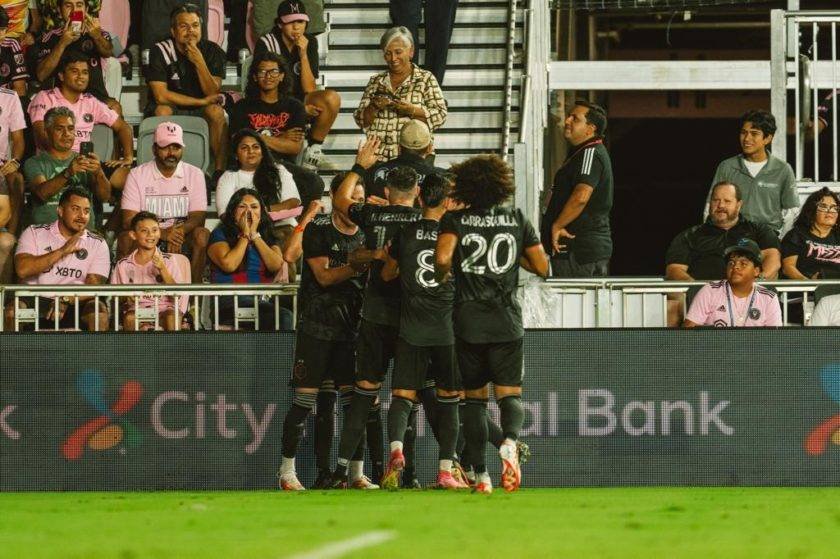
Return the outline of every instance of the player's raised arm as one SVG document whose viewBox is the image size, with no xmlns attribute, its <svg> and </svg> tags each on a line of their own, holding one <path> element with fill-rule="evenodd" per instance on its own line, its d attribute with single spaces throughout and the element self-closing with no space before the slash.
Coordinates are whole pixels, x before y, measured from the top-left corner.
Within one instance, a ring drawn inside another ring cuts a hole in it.
<svg viewBox="0 0 840 559">
<path fill-rule="evenodd" d="M 333 206 L 336 211 L 346 216 L 349 214 L 349 209 L 355 202 L 352 197 L 353 192 L 360 179 L 367 174 L 367 170 L 375 164 L 377 160 L 376 153 L 380 143 L 380 139 L 375 136 L 370 136 L 359 148 L 355 163 L 342 182 L 337 190 L 333 200 Z"/>
</svg>

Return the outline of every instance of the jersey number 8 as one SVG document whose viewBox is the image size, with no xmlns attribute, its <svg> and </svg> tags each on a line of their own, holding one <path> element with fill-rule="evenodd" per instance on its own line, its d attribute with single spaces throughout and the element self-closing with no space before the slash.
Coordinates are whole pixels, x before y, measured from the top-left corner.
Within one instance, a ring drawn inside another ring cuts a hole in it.
<svg viewBox="0 0 840 559">
<path fill-rule="evenodd" d="M 482 235 L 475 233 L 469 233 L 462 238 L 461 243 L 465 248 L 474 245 L 473 251 L 462 263 L 462 272 L 483 275 L 488 267 L 493 274 L 503 274 L 512 268 L 515 263 L 516 254 L 515 253 L 516 241 L 513 235 L 509 233 L 500 233 L 494 236 L 488 247 L 488 242 Z M 502 244 L 507 244 L 506 260 L 499 263 L 499 250 Z M 487 265 L 479 264 L 479 260 L 484 260 Z"/>
</svg>

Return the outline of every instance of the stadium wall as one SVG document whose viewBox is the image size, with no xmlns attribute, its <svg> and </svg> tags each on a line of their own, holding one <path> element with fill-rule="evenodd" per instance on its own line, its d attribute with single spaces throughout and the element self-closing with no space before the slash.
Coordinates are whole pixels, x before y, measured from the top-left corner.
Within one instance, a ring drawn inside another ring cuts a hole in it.
<svg viewBox="0 0 840 559">
<path fill-rule="evenodd" d="M 707 485 L 837 485 L 840 473 L 840 360 L 837 329 L 721 330 L 531 330 L 526 335 L 525 407 L 528 411 L 524 435 L 534 454 L 524 470 L 526 486 Z M 280 453 L 281 422 L 291 400 L 288 384 L 294 338 L 292 333 L 186 333 L 12 334 L 0 336 L 0 490 L 114 490 L 267 488 L 273 486 Z M 421 429 L 418 474 L 429 483 L 435 471 L 436 448 L 429 429 Z M 310 435 L 299 452 L 298 469 L 305 485 L 315 478 Z"/>
</svg>

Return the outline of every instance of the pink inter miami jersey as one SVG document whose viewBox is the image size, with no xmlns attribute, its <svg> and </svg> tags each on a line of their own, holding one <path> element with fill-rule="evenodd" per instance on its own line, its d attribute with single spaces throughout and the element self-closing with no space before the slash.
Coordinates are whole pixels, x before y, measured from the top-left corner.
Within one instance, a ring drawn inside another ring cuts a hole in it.
<svg viewBox="0 0 840 559">
<path fill-rule="evenodd" d="M 118 261 L 112 273 L 110 283 L 124 285 L 162 285 L 163 281 L 159 277 L 159 272 L 151 261 L 143 265 L 136 262 L 137 249 L 128 256 Z M 175 255 L 167 253 L 162 253 L 165 266 L 177 284 L 183 284 L 190 283 L 190 278 L 186 278 L 176 260 L 177 257 L 186 258 L 181 255 Z M 163 311 L 174 308 L 173 297 L 158 297 L 158 310 Z M 155 297 L 138 297 L 139 308 L 153 308 L 155 304 Z M 128 308 L 132 308 L 134 303 L 133 298 L 127 298 Z M 182 306 L 186 309 L 186 304 Z"/>
<path fill-rule="evenodd" d="M 204 173 L 200 169 L 181 160 L 171 178 L 163 177 L 154 160 L 132 169 L 128 176 L 122 197 L 122 209 L 136 212 L 147 211 L 157 214 L 162 228 L 169 228 L 177 222 L 185 220 L 191 211 L 207 211 L 207 197 Z"/>
<path fill-rule="evenodd" d="M 744 298 L 735 297 L 725 280 L 704 285 L 695 297 L 687 314 L 686 319 L 698 325 L 722 327 L 732 327 L 733 318 L 737 327 L 745 326 L 752 327 L 769 327 L 782 326 L 782 316 L 779 302 L 775 293 L 760 286 L 755 286 L 751 307 L 750 302 L 751 296 Z M 733 306 L 730 316 L 729 300 Z"/>
<path fill-rule="evenodd" d="M 9 148 L 10 146 L 9 133 L 25 129 L 26 123 L 20 99 L 16 92 L 5 88 L 0 88 L 0 161 L 5 162 L 9 157 Z"/>
<path fill-rule="evenodd" d="M 76 103 L 72 103 L 61 94 L 58 87 L 52 89 L 40 91 L 31 101 L 28 110 L 32 122 L 43 121 L 45 115 L 51 108 L 60 106 L 68 108 L 73 112 L 76 118 L 75 125 L 76 136 L 72 150 L 79 153 L 81 142 L 91 141 L 91 134 L 95 124 L 104 124 L 111 127 L 118 118 L 118 114 L 89 93 L 82 93 Z"/>
<path fill-rule="evenodd" d="M 31 285 L 63 285 L 84 284 L 86 277 L 91 273 L 108 279 L 110 268 L 110 255 L 105 239 L 86 230 L 77 245 L 76 252 L 59 260 L 53 267 L 36 277 L 25 279 L 24 283 Z M 67 242 L 59 230 L 58 221 L 48 224 L 30 226 L 21 234 L 15 254 L 27 254 L 39 256 L 61 248 Z"/>
</svg>

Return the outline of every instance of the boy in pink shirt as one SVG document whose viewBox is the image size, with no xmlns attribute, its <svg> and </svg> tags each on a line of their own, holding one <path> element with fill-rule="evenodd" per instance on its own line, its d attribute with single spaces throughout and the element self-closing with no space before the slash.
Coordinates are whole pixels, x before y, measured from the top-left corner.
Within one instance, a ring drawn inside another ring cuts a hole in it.
<svg viewBox="0 0 840 559">
<path fill-rule="evenodd" d="M 171 122 L 163 122 L 156 128 L 153 147 L 154 159 L 131 170 L 127 179 L 121 202 L 121 218 L 123 231 L 119 238 L 119 254 L 126 255 L 134 249 L 135 243 L 130 234 L 132 220 L 139 211 L 155 213 L 160 219 L 162 250 L 175 254 L 191 252 L 190 258 L 193 284 L 201 281 L 206 259 L 206 250 L 210 232 L 204 227 L 207 207 L 207 193 L 204 174 L 200 169 L 181 160 L 183 153 L 183 132 L 180 126 Z"/>
<path fill-rule="evenodd" d="M 187 260 L 183 255 L 164 253 L 157 248 L 160 237 L 160 228 L 156 214 L 144 211 L 136 214 L 132 220 L 130 234 L 137 246 L 135 250 L 116 264 L 111 277 L 111 284 L 129 284 L 144 285 L 189 283 L 190 279 L 183 271 L 178 259 Z M 164 330 L 178 330 L 173 297 L 159 297 L 156 302 L 159 315 L 159 321 Z M 128 330 L 136 330 L 134 297 L 120 300 L 125 309 L 123 316 L 123 329 Z M 155 308 L 155 297 L 148 296 L 139 298 L 137 302 L 140 308 Z M 183 297 L 179 312 L 183 314 L 186 309 L 186 302 Z"/>
<path fill-rule="evenodd" d="M 91 196 L 88 190 L 78 187 L 70 187 L 62 193 L 57 212 L 59 217 L 55 223 L 29 226 L 21 235 L 15 256 L 16 273 L 23 283 L 30 285 L 97 285 L 106 283 L 110 268 L 110 253 L 104 239 L 86 229 L 91 213 Z M 54 298 L 44 299 L 39 303 L 41 314 L 41 328 L 50 328 L 54 326 L 57 311 L 59 328 L 69 328 L 75 325 L 75 302 L 73 297 L 61 297 L 57 310 L 54 303 Z M 79 297 L 79 306 L 82 321 L 88 330 L 94 330 L 96 313 L 93 297 Z M 99 314 L 99 330 L 108 329 L 108 312 L 104 304 L 100 303 Z M 11 309 L 7 309 L 7 320 L 14 320 L 13 304 Z"/>
<path fill-rule="evenodd" d="M 700 326 L 731 327 L 779 327 L 783 325 L 780 305 L 776 293 L 754 284 L 761 271 L 762 256 L 761 250 L 755 241 L 748 239 L 740 239 L 738 244 L 725 249 L 724 256 L 727 260 L 727 279 L 705 285 L 696 295 L 686 316 L 683 326 L 689 328 Z"/>
</svg>

